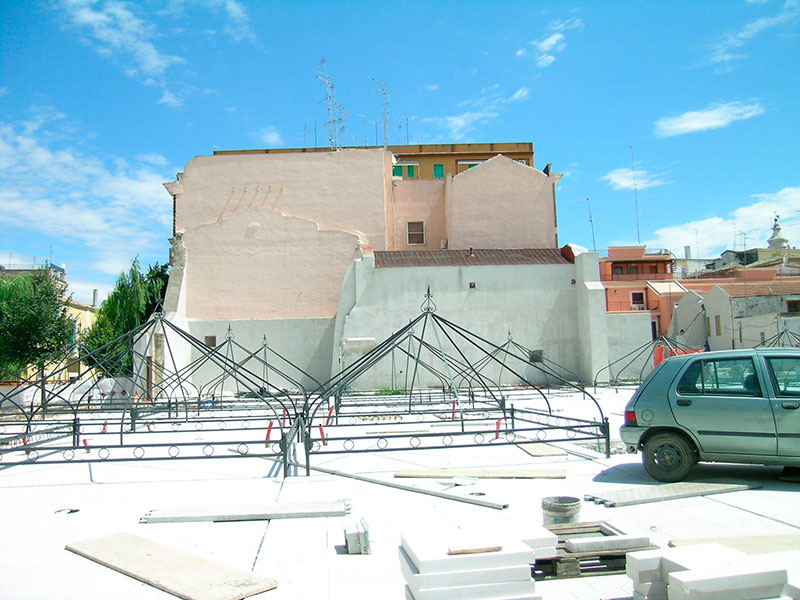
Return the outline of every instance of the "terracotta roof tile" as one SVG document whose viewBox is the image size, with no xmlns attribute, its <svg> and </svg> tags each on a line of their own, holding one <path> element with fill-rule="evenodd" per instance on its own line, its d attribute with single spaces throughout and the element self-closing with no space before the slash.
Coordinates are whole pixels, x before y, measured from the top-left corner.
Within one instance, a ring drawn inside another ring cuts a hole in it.
<svg viewBox="0 0 800 600">
<path fill-rule="evenodd" d="M 432 266 L 466 266 L 544 264 L 572 264 L 561 253 L 559 249 L 544 248 L 540 249 L 474 249 L 470 257 L 470 249 L 448 250 L 390 251 L 374 251 L 376 268 L 399 267 Z"/>
<path fill-rule="evenodd" d="M 800 294 L 800 281 L 773 281 L 768 282 L 732 283 L 722 283 L 716 284 L 732 297 L 746 297 L 776 295 L 796 295 Z"/>
</svg>

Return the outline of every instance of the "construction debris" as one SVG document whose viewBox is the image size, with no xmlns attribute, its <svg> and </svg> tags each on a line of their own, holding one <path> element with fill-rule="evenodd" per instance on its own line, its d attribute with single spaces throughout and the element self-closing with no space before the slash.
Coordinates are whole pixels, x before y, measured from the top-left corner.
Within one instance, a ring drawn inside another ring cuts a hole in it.
<svg viewBox="0 0 800 600">
<path fill-rule="evenodd" d="M 122 533 L 65 545 L 66 549 L 185 600 L 239 600 L 277 588 L 277 582 L 272 579 L 256 576 L 251 573 L 232 568 L 225 565 L 132 535 Z"/>
<path fill-rule="evenodd" d="M 345 544 L 348 554 L 370 554 L 371 550 L 369 536 L 369 529 L 365 519 L 361 518 L 357 520 L 353 520 L 345 526 L 344 530 L 345 540 Z"/>
</svg>

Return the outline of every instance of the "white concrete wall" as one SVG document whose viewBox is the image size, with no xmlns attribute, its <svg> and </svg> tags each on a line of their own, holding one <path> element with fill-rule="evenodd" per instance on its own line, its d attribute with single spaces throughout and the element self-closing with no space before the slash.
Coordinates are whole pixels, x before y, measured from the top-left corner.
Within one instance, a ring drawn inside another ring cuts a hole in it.
<svg viewBox="0 0 800 600">
<path fill-rule="evenodd" d="M 668 337 L 683 345 L 699 348 L 703 347 L 707 341 L 706 328 L 706 315 L 704 309 L 704 297 L 693 291 L 688 291 L 676 305 L 670 325 Z"/>
<path fill-rule="evenodd" d="M 532 350 L 542 349 L 546 358 L 575 371 L 580 369 L 579 355 L 583 344 L 579 339 L 576 314 L 575 271 L 573 265 L 486 266 L 460 267 L 370 268 L 366 265 L 357 265 L 352 272 L 361 285 L 352 281 L 347 294 L 356 298 L 348 313 L 340 313 L 337 331 L 346 366 L 371 347 L 369 340 L 378 343 L 403 327 L 418 315 L 429 285 L 436 305 L 436 314 L 481 336 L 499 346 L 506 342 L 509 330 L 516 342 Z M 392 379 L 391 361 L 387 360 L 357 384 L 362 389 L 388 387 Z M 403 382 L 407 377 L 404 354 L 395 352 L 395 382 Z M 442 345 L 448 353 L 455 351 L 441 331 L 438 341 L 429 328 L 424 338 L 435 346 Z M 423 386 L 437 386 L 439 380 L 426 374 L 422 380 Z M 476 361 L 480 355 L 465 342 L 458 345 L 469 350 L 468 357 Z M 505 371 L 502 383 L 515 384 L 520 381 Z M 497 376 L 499 364 L 487 371 L 493 378 Z M 415 330 L 415 335 L 422 335 L 421 323 Z M 475 282 L 475 289 L 469 289 L 470 282 Z"/>
<path fill-rule="evenodd" d="M 637 349 L 652 341 L 650 313 L 644 311 L 640 313 L 607 313 L 608 333 L 607 343 L 608 351 L 608 364 L 616 363 L 608 369 L 603 369 L 598 378 L 598 382 L 605 382 L 616 379 L 637 381 L 648 374 L 653 367 L 653 361 L 650 347 L 645 346 L 641 353 L 632 353 Z"/>
<path fill-rule="evenodd" d="M 262 347 L 265 335 L 270 347 L 313 377 L 322 382 L 329 378 L 332 359 L 334 319 L 261 319 L 257 320 L 195 321 L 189 323 L 189 332 L 201 341 L 207 336 L 216 336 L 217 345 L 225 342 L 229 324 L 236 342 L 253 352 Z M 219 374 L 219 369 L 209 364 L 199 370 L 191 379 L 195 385 L 203 385 Z M 269 382 L 273 385 L 292 390 L 296 387 L 273 371 L 269 371 Z M 301 382 L 306 389 L 312 390 L 316 385 L 310 377 L 302 377 Z M 258 375 L 263 376 L 263 367 L 251 361 L 248 368 Z M 278 360 L 274 365 L 287 371 L 287 375 L 294 378 L 296 373 Z M 241 360 L 247 354 L 237 349 L 233 360 Z M 198 359 L 200 353 L 192 348 L 192 360 Z M 225 390 L 236 389 L 232 385 L 226 385 Z"/>
<path fill-rule="evenodd" d="M 727 293 L 717 286 L 713 286 L 704 297 L 704 303 L 706 310 L 706 317 L 709 318 L 710 328 L 708 339 L 709 348 L 713 351 L 720 350 L 728 350 L 732 349 L 735 338 L 734 333 L 734 327 L 731 317 L 731 301 L 730 297 Z M 716 316 L 719 316 L 720 328 L 720 335 L 717 335 L 716 322 Z"/>
</svg>

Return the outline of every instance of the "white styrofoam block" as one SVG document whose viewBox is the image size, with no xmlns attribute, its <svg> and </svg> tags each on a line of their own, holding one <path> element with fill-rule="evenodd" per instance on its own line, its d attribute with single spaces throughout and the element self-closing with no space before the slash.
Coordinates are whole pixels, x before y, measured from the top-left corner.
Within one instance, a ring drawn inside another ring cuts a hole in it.
<svg viewBox="0 0 800 600">
<path fill-rule="evenodd" d="M 534 548 L 533 551 L 534 558 L 538 560 L 544 559 L 548 559 L 553 558 L 557 556 L 557 550 L 555 545 L 551 547 L 544 547 Z"/>
<path fill-rule="evenodd" d="M 662 550 L 661 573 L 661 579 L 668 582 L 669 573 L 684 571 L 697 568 L 723 568 L 740 567 L 745 568 L 749 560 L 748 555 L 717 543 L 708 543 L 670 548 Z"/>
<path fill-rule="evenodd" d="M 661 566 L 663 550 L 648 550 L 644 551 L 634 552 L 626 554 L 626 574 L 636 583 L 645 583 L 657 581 L 661 581 Z"/>
<path fill-rule="evenodd" d="M 531 576 L 531 570 L 529 565 L 522 565 L 474 570 L 426 573 L 420 573 L 413 564 L 410 558 L 402 547 L 398 547 L 401 571 L 411 590 L 467 585 L 484 584 L 517 581 L 529 581 Z"/>
<path fill-rule="evenodd" d="M 634 590 L 649 598 L 661 597 L 666 598 L 667 596 L 667 583 L 659 580 L 660 581 L 646 582 L 642 583 L 634 582 Z"/>
<path fill-rule="evenodd" d="M 783 593 L 795 600 L 800 600 L 800 573 L 789 571 L 787 574 L 787 581 Z"/>
<path fill-rule="evenodd" d="M 415 598 L 419 600 L 497 600 L 511 598 L 529 597 L 534 595 L 535 591 L 534 580 L 528 582 L 511 582 L 437 588 L 431 588 L 423 590 L 416 590 L 409 585 Z"/>
<path fill-rule="evenodd" d="M 519 565 L 530 565 L 534 560 L 533 552 L 527 545 L 516 539 L 508 540 L 489 539 L 482 542 L 475 540 L 475 545 L 502 545 L 501 551 L 471 554 L 449 555 L 447 550 L 454 545 L 459 545 L 459 540 L 454 541 L 447 536 L 433 532 L 404 533 L 401 537 L 401 545 L 419 572 L 423 573 L 457 571 Z"/>
<path fill-rule="evenodd" d="M 760 600 L 781 595 L 787 580 L 786 570 L 781 568 L 767 570 L 760 568 L 742 568 L 732 571 L 726 567 L 708 567 L 670 573 L 668 583 L 668 595 L 670 600 L 696 600 L 720 598 L 727 600 Z"/>
<path fill-rule="evenodd" d="M 567 550 L 574 552 L 591 552 L 604 551 L 623 550 L 646 547 L 650 545 L 650 539 L 646 536 L 638 536 L 620 535 L 618 536 L 601 536 L 571 539 L 567 540 L 566 545 Z"/>
</svg>

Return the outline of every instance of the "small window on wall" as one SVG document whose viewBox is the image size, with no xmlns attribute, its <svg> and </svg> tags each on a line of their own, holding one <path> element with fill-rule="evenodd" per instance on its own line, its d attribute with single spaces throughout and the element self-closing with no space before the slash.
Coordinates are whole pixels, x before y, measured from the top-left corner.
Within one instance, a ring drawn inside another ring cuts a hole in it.
<svg viewBox="0 0 800 600">
<path fill-rule="evenodd" d="M 529 164 L 527 159 L 520 159 L 516 162 L 518 162 L 525 165 Z"/>
<path fill-rule="evenodd" d="M 407 177 L 410 179 L 415 178 L 415 165 L 408 165 L 407 168 Z"/>
<path fill-rule="evenodd" d="M 204 338 L 204 342 L 207 347 L 211 348 L 215 348 L 217 344 L 216 340 L 216 336 L 205 336 Z"/>
<path fill-rule="evenodd" d="M 417 222 L 407 222 L 407 231 L 408 245 L 425 245 L 424 223 L 422 220 Z"/>
<path fill-rule="evenodd" d="M 402 177 L 403 173 L 403 171 L 402 166 L 398 165 L 395 165 L 392 172 L 394 176 L 398 177 Z"/>
<path fill-rule="evenodd" d="M 721 316 L 719 315 L 715 315 L 714 319 L 715 327 L 715 335 L 718 336 L 722 335 L 721 326 Z"/>
<path fill-rule="evenodd" d="M 644 292 L 631 292 L 631 303 L 634 305 L 639 305 L 644 306 L 645 302 L 644 297 Z"/>
<path fill-rule="evenodd" d="M 794 313 L 800 313 L 800 300 L 787 300 L 787 312 Z"/>
<path fill-rule="evenodd" d="M 433 169 L 434 174 L 434 178 L 444 178 L 444 165 L 442 164 L 434 164 Z"/>
</svg>

